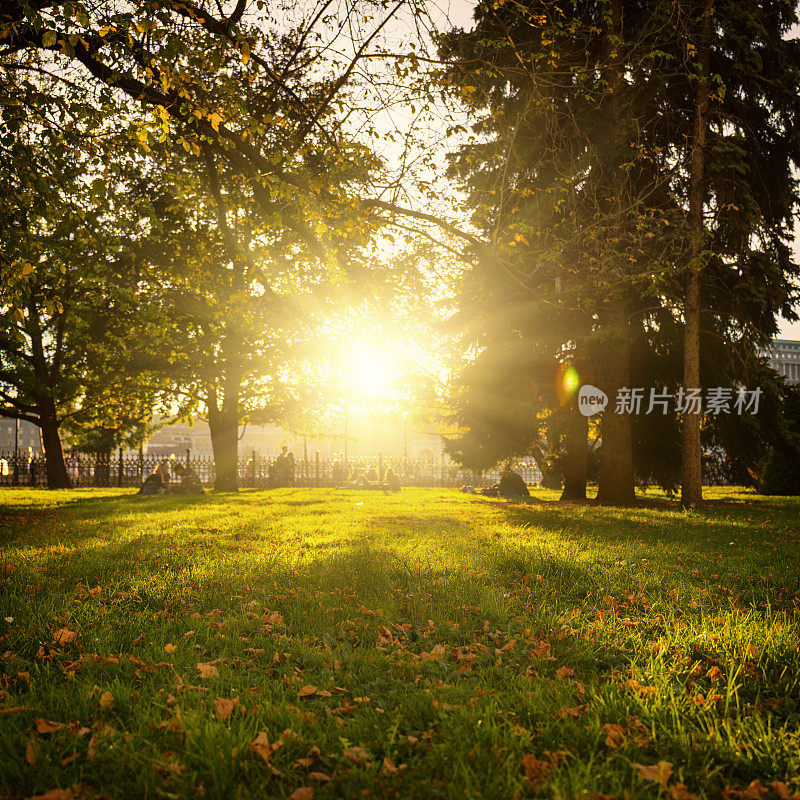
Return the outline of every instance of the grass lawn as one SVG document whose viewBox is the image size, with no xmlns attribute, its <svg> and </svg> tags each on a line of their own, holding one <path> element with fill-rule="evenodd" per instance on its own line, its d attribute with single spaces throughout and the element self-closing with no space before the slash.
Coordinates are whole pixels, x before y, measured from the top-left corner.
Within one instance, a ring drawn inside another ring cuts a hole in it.
<svg viewBox="0 0 800 800">
<path fill-rule="evenodd" d="M 0 491 L 0 796 L 46 797 L 363 798 L 721 798 L 787 798 L 800 789 L 800 500 L 759 498 L 746 492 L 711 490 L 712 503 L 702 513 L 686 513 L 652 494 L 646 509 L 612 510 L 538 502 L 519 504 L 439 490 L 405 490 L 398 496 L 352 491 L 289 489 L 202 497 L 136 497 L 124 490 Z"/>
</svg>

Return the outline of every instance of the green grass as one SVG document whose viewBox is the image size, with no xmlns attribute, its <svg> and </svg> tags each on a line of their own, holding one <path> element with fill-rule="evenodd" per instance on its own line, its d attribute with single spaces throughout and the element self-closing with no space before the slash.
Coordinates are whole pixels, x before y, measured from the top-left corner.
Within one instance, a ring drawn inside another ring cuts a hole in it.
<svg viewBox="0 0 800 800">
<path fill-rule="evenodd" d="M 141 498 L 121 490 L 0 491 L 0 796 L 27 797 L 69 787 L 77 797 L 284 798 L 312 786 L 315 798 L 579 798 L 609 794 L 618 798 L 717 797 L 760 780 L 745 797 L 780 797 L 785 788 L 800 790 L 800 624 L 800 502 L 713 489 L 707 510 L 686 513 L 653 494 L 643 509 L 613 510 L 535 502 L 522 505 L 441 490 L 405 490 L 395 497 L 373 492 L 289 489 L 224 496 Z M 641 769 L 665 761 L 663 786 L 644 777 Z M 77 635 L 70 643 L 53 644 L 61 628 Z M 218 699 L 239 698 L 229 718 Z"/>
</svg>

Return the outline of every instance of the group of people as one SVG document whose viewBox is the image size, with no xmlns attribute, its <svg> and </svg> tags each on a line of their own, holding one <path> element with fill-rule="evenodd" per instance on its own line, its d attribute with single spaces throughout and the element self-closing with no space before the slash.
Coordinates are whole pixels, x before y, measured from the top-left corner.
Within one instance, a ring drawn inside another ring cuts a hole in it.
<svg viewBox="0 0 800 800">
<path fill-rule="evenodd" d="M 365 475 L 360 475 L 354 480 L 348 483 L 345 488 L 352 489 L 372 489 L 395 492 L 401 491 L 401 483 L 399 477 L 392 468 L 388 468 L 382 477 L 378 475 L 377 471 L 373 468 Z"/>
<path fill-rule="evenodd" d="M 270 466 L 269 481 L 271 486 L 283 487 L 294 486 L 296 481 L 295 473 L 296 469 L 296 463 L 294 455 L 285 444 L 281 450 L 281 452 Z"/>
<path fill-rule="evenodd" d="M 198 475 L 190 465 L 185 465 L 177 461 L 171 465 L 169 458 L 163 458 L 153 472 L 144 481 L 138 493 L 142 495 L 173 494 L 203 494 L 202 484 Z M 172 479 L 174 473 L 175 480 Z"/>
</svg>

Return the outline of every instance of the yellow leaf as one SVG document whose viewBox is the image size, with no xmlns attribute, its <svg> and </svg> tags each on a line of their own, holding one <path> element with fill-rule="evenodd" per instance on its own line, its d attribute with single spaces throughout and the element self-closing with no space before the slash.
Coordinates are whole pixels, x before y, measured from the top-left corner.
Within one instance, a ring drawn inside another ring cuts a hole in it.
<svg viewBox="0 0 800 800">
<path fill-rule="evenodd" d="M 241 59 L 243 64 L 247 65 L 250 59 L 251 50 L 250 49 L 250 45 L 248 42 L 244 41 L 241 46 Z"/>
<path fill-rule="evenodd" d="M 106 691 L 101 695 L 100 700 L 100 706 L 101 710 L 106 711 L 111 711 L 114 706 L 114 697 L 110 691 Z"/>
<path fill-rule="evenodd" d="M 209 678 L 214 677 L 218 675 L 217 667 L 209 662 L 210 663 L 197 663 L 197 669 L 199 670 L 201 678 Z"/>
</svg>

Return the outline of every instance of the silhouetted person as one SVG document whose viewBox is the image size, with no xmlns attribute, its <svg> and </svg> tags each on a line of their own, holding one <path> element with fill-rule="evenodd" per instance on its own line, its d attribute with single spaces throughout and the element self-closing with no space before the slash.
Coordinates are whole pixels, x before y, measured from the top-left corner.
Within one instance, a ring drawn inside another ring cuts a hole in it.
<svg viewBox="0 0 800 800">
<path fill-rule="evenodd" d="M 400 492 L 401 488 L 401 483 L 399 478 L 392 468 L 387 468 L 385 475 L 385 484 L 388 489 L 393 492 Z"/>
<path fill-rule="evenodd" d="M 180 480 L 180 484 L 170 488 L 174 493 L 187 494 L 204 494 L 202 484 L 197 474 L 191 466 L 185 466 L 179 462 L 174 465 L 174 471 L 176 475 Z"/>
<path fill-rule="evenodd" d="M 290 465 L 288 454 L 288 447 L 284 445 L 281 450 L 281 454 L 276 458 L 277 482 L 277 486 L 285 486 L 289 485 Z"/>
<path fill-rule="evenodd" d="M 510 470 L 505 470 L 502 475 L 498 487 L 498 491 L 499 495 L 506 498 L 517 497 L 530 497 L 529 491 L 522 476 L 517 473 Z"/>
</svg>

